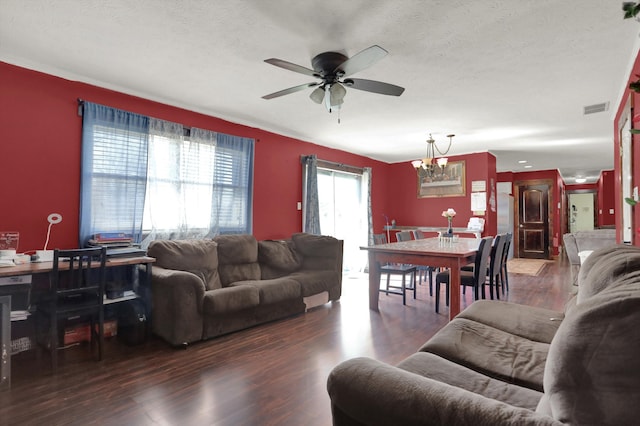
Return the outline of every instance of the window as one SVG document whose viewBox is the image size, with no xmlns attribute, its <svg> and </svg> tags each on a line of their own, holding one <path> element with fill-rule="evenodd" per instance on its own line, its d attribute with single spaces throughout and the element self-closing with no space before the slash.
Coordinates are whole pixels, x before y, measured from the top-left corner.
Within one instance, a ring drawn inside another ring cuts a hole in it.
<svg viewBox="0 0 640 426">
<path fill-rule="evenodd" d="M 83 146 L 80 242 L 83 246 L 93 234 L 104 232 L 121 232 L 133 235 L 135 241 L 140 242 L 144 235 L 146 243 L 157 238 L 200 238 L 225 233 L 251 233 L 252 202 L 253 140 L 193 128 L 185 135 L 182 125 L 146 117 L 90 103 L 84 103 L 83 120 Z"/>
</svg>

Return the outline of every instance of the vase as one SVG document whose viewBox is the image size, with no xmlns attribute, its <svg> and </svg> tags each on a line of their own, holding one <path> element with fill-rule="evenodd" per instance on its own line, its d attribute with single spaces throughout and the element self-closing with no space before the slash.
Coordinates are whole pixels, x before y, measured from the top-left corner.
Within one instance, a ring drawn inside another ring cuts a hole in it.
<svg viewBox="0 0 640 426">
<path fill-rule="evenodd" d="M 447 236 L 453 237 L 452 220 L 450 217 L 448 220 L 448 225 Z"/>
</svg>

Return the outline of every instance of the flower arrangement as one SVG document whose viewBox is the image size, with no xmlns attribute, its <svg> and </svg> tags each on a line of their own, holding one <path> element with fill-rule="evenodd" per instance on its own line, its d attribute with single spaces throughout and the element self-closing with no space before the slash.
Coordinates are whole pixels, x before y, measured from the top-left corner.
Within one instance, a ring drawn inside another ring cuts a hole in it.
<svg viewBox="0 0 640 426">
<path fill-rule="evenodd" d="M 448 218 L 446 219 L 451 220 L 456 215 L 456 211 L 452 208 L 450 208 L 442 212 L 442 216 Z"/>
<path fill-rule="evenodd" d="M 442 216 L 448 219 L 448 229 L 447 234 L 450 236 L 454 235 L 453 234 L 452 225 L 452 220 L 454 216 L 455 218 L 456 212 L 453 208 L 448 208 L 448 209 L 442 212 Z"/>
</svg>

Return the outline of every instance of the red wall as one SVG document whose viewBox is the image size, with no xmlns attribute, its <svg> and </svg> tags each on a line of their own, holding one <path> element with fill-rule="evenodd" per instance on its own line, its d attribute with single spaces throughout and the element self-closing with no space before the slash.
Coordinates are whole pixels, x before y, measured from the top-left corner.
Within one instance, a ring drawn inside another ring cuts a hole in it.
<svg viewBox="0 0 640 426">
<path fill-rule="evenodd" d="M 20 231 L 20 251 L 39 249 L 44 245 L 48 223 L 46 219 L 51 212 L 61 213 L 64 221 L 53 228 L 49 248 L 65 248 L 76 247 L 78 243 L 79 192 L 81 134 L 81 119 L 78 115 L 77 98 L 196 127 L 256 139 L 254 182 L 254 200 L 253 231 L 257 239 L 284 238 L 301 230 L 301 211 L 297 211 L 297 203 L 302 199 L 300 155 L 317 154 L 319 158 L 360 167 L 373 167 L 372 204 L 375 219 L 379 219 L 386 209 L 387 177 L 390 165 L 367 158 L 237 124 L 201 114 L 85 84 L 66 80 L 0 62 L 0 157 L 4 182 L 0 190 L 0 231 Z"/>
<path fill-rule="evenodd" d="M 226 121 L 221 119 L 82 83 L 67 80 L 0 62 L 0 158 L 3 162 L 2 175 L 7 183 L 0 188 L 0 231 L 20 231 L 20 252 L 43 248 L 48 224 L 46 218 L 52 211 L 62 214 L 64 220 L 53 228 L 49 248 L 70 248 L 78 245 L 79 187 L 81 136 L 81 118 L 78 114 L 77 98 L 196 127 L 256 139 L 254 182 L 253 233 L 259 239 L 285 238 L 301 230 L 301 213 L 296 207 L 302 195 L 300 155 L 315 154 L 322 159 L 355 166 L 372 168 L 372 204 L 374 229 L 379 233 L 384 225 L 384 214 L 396 219 L 399 224 L 434 226 L 447 226 L 440 213 L 451 206 L 459 213 L 454 222 L 455 227 L 465 227 L 471 214 L 470 207 L 471 181 L 485 180 L 488 189 L 485 235 L 494 235 L 496 231 L 496 214 L 491 202 L 491 186 L 495 196 L 496 173 L 494 156 L 487 152 L 460 156 L 450 156 L 451 161 L 466 160 L 466 197 L 417 198 L 417 183 L 415 170 L 406 162 L 391 165 L 364 157 Z"/>
<path fill-rule="evenodd" d="M 598 226 L 602 227 L 607 226 L 615 226 L 615 221 L 617 210 L 615 203 L 615 175 L 613 170 L 602 172 L 597 184 L 598 188 Z M 612 210 L 613 214 L 609 212 Z"/>
<path fill-rule="evenodd" d="M 454 208 L 457 214 L 453 222 L 453 227 L 466 227 L 469 219 L 472 215 L 470 207 L 471 182 L 481 180 L 486 182 L 487 192 L 487 207 L 486 214 L 482 216 L 485 220 L 485 227 L 483 235 L 495 235 L 497 231 L 497 215 L 495 210 L 496 184 L 496 159 L 492 154 L 486 152 L 466 155 L 454 156 L 448 156 L 449 161 L 456 161 L 465 160 L 466 178 L 466 193 L 464 197 L 417 198 L 417 179 L 416 172 L 409 162 L 391 164 L 388 179 L 389 188 L 387 209 L 384 213 L 389 216 L 390 220 L 395 219 L 398 226 L 424 226 L 447 227 L 447 220 L 441 216 L 441 212 L 449 208 Z M 490 201 L 490 186 L 493 181 L 494 204 L 492 209 Z M 380 232 L 384 223 L 383 217 L 379 228 L 375 228 L 375 232 Z"/>
</svg>

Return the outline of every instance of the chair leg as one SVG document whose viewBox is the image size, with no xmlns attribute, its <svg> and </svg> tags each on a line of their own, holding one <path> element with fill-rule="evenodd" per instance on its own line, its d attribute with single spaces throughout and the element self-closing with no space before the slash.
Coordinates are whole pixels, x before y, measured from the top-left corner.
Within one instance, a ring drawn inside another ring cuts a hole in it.
<svg viewBox="0 0 640 426">
<path fill-rule="evenodd" d="M 57 368 L 58 336 L 58 332 L 57 327 L 58 323 L 56 315 L 53 312 L 50 316 L 50 341 L 49 343 L 51 355 L 51 364 L 53 373 L 57 372 Z"/>
<path fill-rule="evenodd" d="M 98 336 L 98 359 L 100 362 L 103 358 L 104 336 L 104 312 L 102 309 L 99 313 Z"/>
<path fill-rule="evenodd" d="M 435 290 L 435 312 L 438 313 L 439 313 L 439 309 L 440 293 L 440 283 L 436 281 Z"/>
<path fill-rule="evenodd" d="M 430 297 L 433 297 L 433 268 L 429 267 L 428 271 L 429 287 L 429 293 Z"/>
<path fill-rule="evenodd" d="M 405 278 L 406 274 L 402 274 L 402 280 L 401 289 L 402 293 L 403 305 L 406 305 L 406 291 Z"/>
<path fill-rule="evenodd" d="M 386 289 L 386 293 L 387 295 L 389 294 L 390 278 L 391 274 L 389 272 L 387 275 Z"/>
<path fill-rule="evenodd" d="M 416 299 L 417 291 L 416 273 L 415 270 L 412 274 L 413 278 L 413 299 Z"/>
<path fill-rule="evenodd" d="M 504 270 L 504 277 L 506 285 L 506 292 L 510 291 L 509 290 L 509 286 L 508 275 L 507 265 L 505 261 Z M 505 294 L 505 291 L 503 287 L 503 294 Z"/>
<path fill-rule="evenodd" d="M 450 294 L 450 283 L 449 282 L 445 283 L 445 285 L 446 290 L 445 292 L 446 300 L 446 306 L 449 306 Z"/>
</svg>

